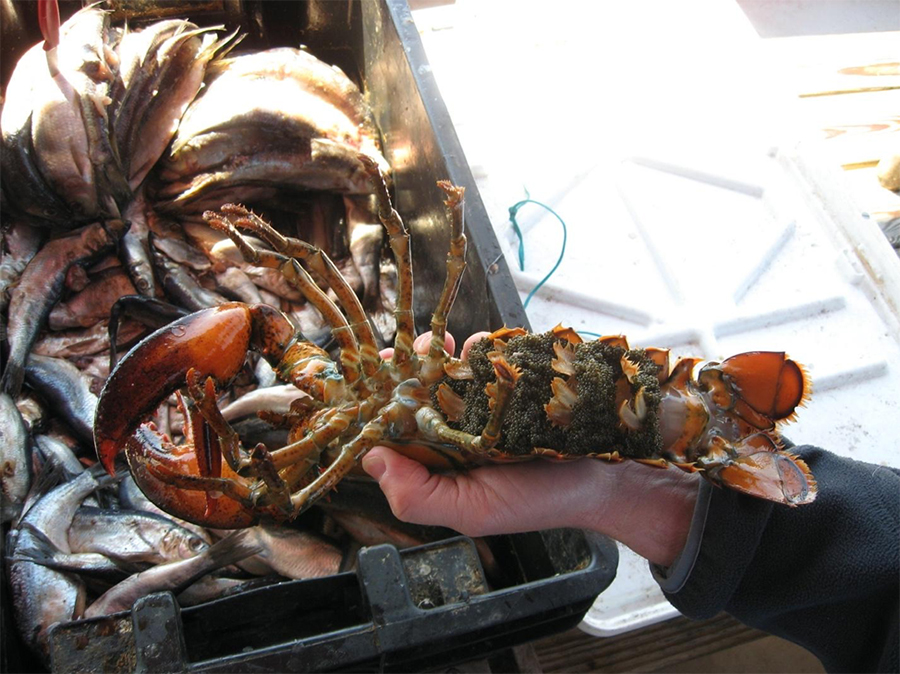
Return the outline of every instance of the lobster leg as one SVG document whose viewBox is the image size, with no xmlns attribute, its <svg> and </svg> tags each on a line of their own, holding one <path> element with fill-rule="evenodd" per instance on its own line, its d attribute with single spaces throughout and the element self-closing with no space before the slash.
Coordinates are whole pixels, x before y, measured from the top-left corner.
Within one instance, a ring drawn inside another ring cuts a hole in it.
<svg viewBox="0 0 900 674">
<path fill-rule="evenodd" d="M 298 463 L 307 463 L 311 466 L 315 464 L 327 445 L 342 434 L 357 417 L 358 407 L 352 406 L 338 411 L 330 416 L 325 423 L 316 427 L 309 433 L 299 440 L 272 452 L 271 457 L 274 466 L 279 470 Z"/>
<path fill-rule="evenodd" d="M 448 444 L 456 447 L 472 455 L 486 457 L 501 453 L 492 451 L 499 440 L 503 416 L 520 373 L 517 368 L 509 364 L 503 354 L 498 351 L 492 351 L 488 355 L 497 376 L 496 382 L 488 387 L 488 394 L 491 400 L 491 413 L 480 435 L 475 435 L 450 428 L 439 412 L 425 405 L 416 412 L 416 419 L 420 432 L 429 440 Z"/>
<path fill-rule="evenodd" d="M 207 377 L 204 386 L 200 387 L 200 374 L 192 367 L 188 372 L 186 378 L 190 395 L 197 407 L 206 425 L 218 436 L 219 456 L 223 456 L 234 471 L 238 472 L 250 463 L 249 456 L 242 450 L 239 437 L 222 415 L 217 405 L 215 385 L 213 377 Z M 216 476 L 216 472 L 211 471 L 207 474 Z"/>
<path fill-rule="evenodd" d="M 378 416 L 366 423 L 358 435 L 342 447 L 339 455 L 325 470 L 322 474 L 311 483 L 297 492 L 292 496 L 293 514 L 297 515 L 331 491 L 353 468 L 366 452 L 379 442 L 386 437 L 392 413 L 393 402 L 385 408 Z"/>
<path fill-rule="evenodd" d="M 221 207 L 221 211 L 237 227 L 249 230 L 259 235 L 277 251 L 285 255 L 306 261 L 314 271 L 320 274 L 335 292 L 348 317 L 352 322 L 350 326 L 360 345 L 361 363 L 365 376 L 373 376 L 382 364 L 372 328 L 366 317 L 364 309 L 359 299 L 327 254 L 319 248 L 302 240 L 284 236 L 261 218 L 240 205 L 226 204 Z"/>
<path fill-rule="evenodd" d="M 429 350 L 421 369 L 420 378 L 426 385 L 432 384 L 443 375 L 443 365 L 445 361 L 445 337 L 448 315 L 457 295 L 461 279 L 466 265 L 465 258 L 467 240 L 464 231 L 464 187 L 457 187 L 446 181 L 441 181 L 437 184 L 447 195 L 445 202 L 451 217 L 451 228 L 450 247 L 447 257 L 447 273 L 441 295 L 432 317 L 431 325 L 432 335 Z"/>
<path fill-rule="evenodd" d="M 346 319 L 338 307 L 331 301 L 297 260 L 277 252 L 256 249 L 237 230 L 230 220 L 221 218 L 218 214 L 208 211 L 203 214 L 205 219 L 213 228 L 225 233 L 232 239 L 248 262 L 260 266 L 279 270 L 292 285 L 302 292 L 309 302 L 315 306 L 332 328 L 332 332 L 340 347 L 340 358 L 342 373 L 347 382 L 352 384 L 360 379 L 360 353 L 357 341 Z"/>
<path fill-rule="evenodd" d="M 398 212 L 393 208 L 385 180 L 377 163 L 367 155 L 359 154 L 358 158 L 363 163 L 374 189 L 379 206 L 378 216 L 388 233 L 391 247 L 397 263 L 399 283 L 398 304 L 395 312 L 397 327 L 392 363 L 400 373 L 402 380 L 415 375 L 417 357 L 413 351 L 413 343 L 415 335 L 415 320 L 413 308 L 413 278 L 411 260 L 410 236 Z"/>
</svg>

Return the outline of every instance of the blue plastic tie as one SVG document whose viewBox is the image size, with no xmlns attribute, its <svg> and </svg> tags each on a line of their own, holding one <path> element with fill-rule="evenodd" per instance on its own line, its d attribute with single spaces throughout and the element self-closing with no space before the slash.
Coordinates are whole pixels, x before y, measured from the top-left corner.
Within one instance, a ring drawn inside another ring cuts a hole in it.
<svg viewBox="0 0 900 674">
<path fill-rule="evenodd" d="M 565 223 L 561 217 L 550 207 L 529 197 L 515 204 L 509 208 L 510 220 L 519 241 L 518 254 L 520 271 L 524 271 L 524 242 L 522 233 L 516 219 L 516 216 L 520 208 L 527 204 L 534 204 L 543 208 L 552 214 L 560 223 L 563 229 L 563 241 L 559 257 L 556 263 L 543 279 L 533 288 L 526 298 L 522 306 L 526 309 L 531 299 L 535 294 L 549 279 L 557 269 L 563 260 L 565 253 L 567 238 L 567 228 Z M 526 196 L 528 197 L 528 193 L 526 189 Z"/>
</svg>

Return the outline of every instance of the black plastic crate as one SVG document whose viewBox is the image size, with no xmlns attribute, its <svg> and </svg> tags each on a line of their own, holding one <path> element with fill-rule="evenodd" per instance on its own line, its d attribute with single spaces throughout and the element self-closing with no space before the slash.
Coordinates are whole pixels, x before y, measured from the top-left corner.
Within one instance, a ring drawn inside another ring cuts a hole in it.
<svg viewBox="0 0 900 674">
<path fill-rule="evenodd" d="M 488 542 L 504 577 L 487 581 L 470 539 L 457 537 L 402 551 L 383 545 L 361 550 L 358 571 L 314 580 L 285 582 L 180 611 L 168 592 L 143 598 L 129 613 L 59 625 L 52 631 L 53 671 L 420 671 L 475 659 L 577 625 L 595 598 L 614 580 L 618 550 L 610 540 L 572 529 L 494 537 Z M 467 267 L 448 327 L 458 337 L 504 325 L 529 327 L 528 321 L 458 140 L 430 69 L 406 0 L 213 0 L 183 4 L 183 15 L 202 25 L 224 22 L 231 28 L 239 21 L 248 34 L 243 47 L 258 48 L 304 44 L 319 58 L 338 65 L 363 85 L 382 134 L 384 154 L 393 167 L 395 205 L 412 233 L 416 327 L 426 331 L 443 283 L 449 236 L 445 210 L 435 182 L 441 178 L 466 187 Z M 12 622 L 8 585 L 3 577 L 0 671 L 42 671 L 34 657 L 24 651 Z M 14 58 L 10 50 L 21 47 L 4 33 L 4 67 Z M 64 19 L 82 3 L 61 0 Z M 113 0 L 119 6 L 154 5 L 143 0 Z M 41 38 L 32 31 L 26 46 Z"/>
<path fill-rule="evenodd" d="M 179 611 L 171 593 L 153 594 L 136 603 L 130 612 L 58 625 L 51 630 L 52 671 L 70 673 L 89 671 L 196 672 L 293 671 L 419 671 L 485 657 L 499 650 L 576 626 L 595 598 L 614 578 L 618 555 L 616 545 L 603 537 L 587 536 L 579 530 L 557 530 L 502 538 L 520 564 L 523 581 L 498 591 L 489 589 L 471 538 L 457 537 L 401 551 L 387 544 L 362 549 L 357 571 L 320 579 L 284 582 Z"/>
</svg>

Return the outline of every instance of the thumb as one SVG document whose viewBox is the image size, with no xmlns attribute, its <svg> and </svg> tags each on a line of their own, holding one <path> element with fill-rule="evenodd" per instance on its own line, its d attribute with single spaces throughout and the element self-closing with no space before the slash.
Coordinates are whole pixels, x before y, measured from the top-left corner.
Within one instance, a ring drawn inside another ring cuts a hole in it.
<svg viewBox="0 0 900 674">
<path fill-rule="evenodd" d="M 418 462 L 405 457 L 386 447 L 376 446 L 362 458 L 362 467 L 370 476 L 376 480 L 385 495 L 394 514 L 400 520 L 412 523 L 430 525 L 453 526 L 454 512 L 457 506 L 457 485 L 452 477 L 431 474 L 425 466 Z"/>
</svg>

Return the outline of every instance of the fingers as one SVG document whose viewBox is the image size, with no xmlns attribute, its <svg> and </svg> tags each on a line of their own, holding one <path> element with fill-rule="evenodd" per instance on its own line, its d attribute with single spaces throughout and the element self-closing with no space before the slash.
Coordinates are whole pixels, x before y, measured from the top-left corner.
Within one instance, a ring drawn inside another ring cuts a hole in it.
<svg viewBox="0 0 900 674">
<path fill-rule="evenodd" d="M 418 336 L 414 341 L 413 346 L 414 351 L 420 355 L 427 355 L 429 350 L 432 333 L 430 330 Z M 452 355 L 455 351 L 456 346 L 455 339 L 451 333 L 445 332 L 445 351 Z M 388 360 L 392 358 L 394 350 L 393 347 L 388 347 L 380 351 L 380 355 L 383 360 Z"/>
<path fill-rule="evenodd" d="M 380 486 L 386 497 L 395 516 L 404 521 L 419 524 L 449 526 L 458 529 L 458 519 L 455 514 L 459 504 L 458 492 L 454 478 L 448 476 L 432 475 L 426 467 L 385 447 L 375 447 L 362 458 L 362 467 Z"/>
<path fill-rule="evenodd" d="M 448 527 L 469 536 L 478 536 L 526 531 L 566 526 L 587 521 L 582 509 L 594 510 L 596 483 L 591 477 L 592 467 L 587 465 L 577 469 L 571 464 L 554 465 L 532 462 L 502 466 L 488 466 L 450 475 L 431 474 L 425 466 L 386 447 L 373 447 L 362 460 L 362 468 L 378 482 L 396 518 L 413 523 Z"/>
<path fill-rule="evenodd" d="M 416 338 L 413 344 L 413 347 L 416 352 L 421 355 L 426 355 L 429 351 L 432 334 L 432 331 L 427 331 Z M 455 351 L 455 340 L 452 334 L 446 331 L 445 336 L 445 351 L 452 355 Z"/>
<path fill-rule="evenodd" d="M 428 353 L 432 333 L 429 331 L 418 336 L 415 340 L 413 346 L 414 350 L 420 355 L 425 355 Z M 466 360 L 469 352 L 473 345 L 491 333 L 484 331 L 473 333 L 465 342 L 460 355 L 460 360 Z M 447 332 L 445 335 L 445 350 L 452 355 L 455 351 L 455 339 L 451 333 Z M 391 359 L 394 351 L 393 347 L 388 347 L 380 351 L 380 355 L 382 359 L 387 360 Z"/>
<path fill-rule="evenodd" d="M 465 342 L 462 348 L 461 354 L 460 356 L 461 360 L 466 360 L 469 352 L 473 345 L 491 333 L 484 331 L 480 332 L 477 332 L 470 336 Z"/>
</svg>

